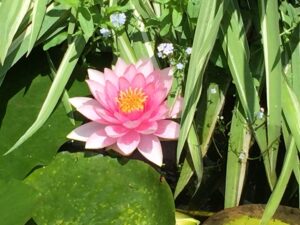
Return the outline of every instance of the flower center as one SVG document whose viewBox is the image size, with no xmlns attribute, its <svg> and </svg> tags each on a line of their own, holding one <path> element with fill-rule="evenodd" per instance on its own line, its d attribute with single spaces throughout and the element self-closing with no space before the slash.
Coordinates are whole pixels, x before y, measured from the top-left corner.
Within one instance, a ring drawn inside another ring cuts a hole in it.
<svg viewBox="0 0 300 225">
<path fill-rule="evenodd" d="M 130 113 L 134 111 L 143 110 L 144 108 L 144 104 L 147 99 L 148 96 L 146 96 L 142 89 L 143 88 L 135 88 L 133 89 L 130 87 L 124 91 L 120 91 L 117 101 L 119 107 L 122 112 L 126 113 Z"/>
</svg>

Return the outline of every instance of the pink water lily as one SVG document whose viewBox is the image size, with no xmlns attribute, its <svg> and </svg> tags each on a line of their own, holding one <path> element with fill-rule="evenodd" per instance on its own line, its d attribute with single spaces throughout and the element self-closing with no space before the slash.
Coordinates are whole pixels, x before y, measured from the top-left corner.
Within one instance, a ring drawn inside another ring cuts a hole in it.
<svg viewBox="0 0 300 225">
<path fill-rule="evenodd" d="M 119 58 L 113 70 L 105 68 L 103 72 L 91 69 L 88 70 L 89 80 L 88 78 L 87 83 L 94 98 L 82 97 L 71 98 L 70 103 L 83 115 L 91 121 L 73 130 L 67 137 L 76 140 L 86 142 L 85 149 L 96 149 L 103 148 L 112 149 L 123 155 L 129 155 L 136 149 L 147 159 L 160 166 L 162 165 L 163 158 L 160 140 L 173 140 L 178 138 L 179 132 L 179 124 L 169 119 L 177 117 L 181 110 L 182 102 L 182 98 L 178 98 L 173 106 L 169 107 L 166 100 L 172 84 L 172 70 L 168 68 L 162 70 L 154 68 L 150 60 L 141 60 L 135 64 L 126 64 L 123 60 Z"/>
</svg>

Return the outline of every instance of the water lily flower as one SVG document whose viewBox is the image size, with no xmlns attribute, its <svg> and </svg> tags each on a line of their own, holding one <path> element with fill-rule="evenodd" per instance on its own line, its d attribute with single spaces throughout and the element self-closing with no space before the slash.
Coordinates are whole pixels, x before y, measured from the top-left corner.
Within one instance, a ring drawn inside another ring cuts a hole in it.
<svg viewBox="0 0 300 225">
<path fill-rule="evenodd" d="M 162 70 L 154 68 L 150 60 L 139 61 L 135 64 L 127 64 L 119 58 L 113 70 L 106 68 L 102 72 L 92 69 L 88 70 L 89 79 L 86 81 L 94 98 L 84 97 L 76 97 L 70 99 L 70 103 L 83 115 L 91 121 L 73 130 L 67 137 L 76 140 L 86 142 L 85 149 L 97 149 L 101 148 L 112 149 L 123 155 L 129 155 L 136 149 L 145 157 L 152 162 L 160 166 L 162 165 L 163 159 L 160 140 L 173 140 L 178 138 L 179 132 L 179 124 L 169 118 L 176 118 L 181 111 L 182 103 L 182 97 L 178 98 L 172 107 L 168 106 L 166 99 L 171 88 L 173 76 L 170 68 L 166 68 Z"/>
</svg>

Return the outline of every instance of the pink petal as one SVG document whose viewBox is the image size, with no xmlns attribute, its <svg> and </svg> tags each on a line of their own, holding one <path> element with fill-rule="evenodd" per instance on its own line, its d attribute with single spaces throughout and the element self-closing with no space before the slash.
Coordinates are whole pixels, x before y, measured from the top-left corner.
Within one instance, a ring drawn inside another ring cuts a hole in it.
<svg viewBox="0 0 300 225">
<path fill-rule="evenodd" d="M 160 75 L 160 79 L 163 84 L 164 88 L 168 89 L 167 90 L 167 94 L 170 90 L 172 85 L 172 81 L 173 77 L 172 76 L 173 72 L 170 67 L 159 71 Z"/>
<path fill-rule="evenodd" d="M 130 83 L 136 75 L 137 73 L 137 71 L 134 65 L 129 65 L 125 71 L 124 76 Z"/>
<path fill-rule="evenodd" d="M 90 91 L 95 98 L 95 99 L 99 100 L 99 94 L 97 93 L 103 93 L 104 91 L 104 86 L 97 82 L 93 80 L 86 80 L 87 83 L 89 87 Z"/>
<path fill-rule="evenodd" d="M 158 127 L 157 122 L 152 122 L 146 121 L 148 122 L 144 122 L 135 130 L 138 132 L 142 134 L 152 134 L 156 131 Z"/>
<path fill-rule="evenodd" d="M 130 84 L 128 80 L 124 77 L 120 77 L 119 80 L 119 90 L 122 91 L 120 90 L 125 90 L 129 88 L 130 86 Z"/>
<path fill-rule="evenodd" d="M 143 61 L 139 62 L 141 63 L 137 63 L 137 68 L 138 72 L 140 72 L 146 76 L 144 77 L 146 77 L 153 72 L 154 68 L 152 62 L 150 60 L 147 60 Z"/>
<path fill-rule="evenodd" d="M 179 124 L 173 121 L 169 120 L 160 120 L 162 121 L 158 121 L 158 127 L 156 133 L 155 131 L 155 135 L 161 138 L 168 139 L 173 139 L 171 140 L 178 139 L 179 134 L 180 126 Z"/>
<path fill-rule="evenodd" d="M 75 140 L 82 141 L 86 142 L 91 135 L 99 130 L 100 130 L 104 128 L 104 126 L 98 123 L 94 122 L 89 122 L 75 129 L 70 133 L 67 136 L 67 138 Z"/>
<path fill-rule="evenodd" d="M 156 110 L 152 112 L 151 116 L 149 117 L 149 121 L 155 121 L 165 119 L 167 116 L 168 111 L 169 113 L 169 108 L 167 106 L 166 102 L 165 102 L 159 106 Z"/>
<path fill-rule="evenodd" d="M 89 79 L 97 82 L 102 85 L 106 84 L 105 83 L 104 74 L 102 72 L 92 69 L 88 69 L 88 73 Z"/>
<path fill-rule="evenodd" d="M 103 119 L 109 123 L 105 123 L 108 124 L 119 124 L 122 122 L 120 121 L 111 114 L 112 113 L 107 110 L 103 109 L 96 109 L 96 113 Z"/>
<path fill-rule="evenodd" d="M 115 138 L 121 137 L 121 136 L 125 135 L 128 131 L 129 130 L 123 127 L 124 126 L 116 125 L 109 125 L 111 126 L 106 126 L 105 129 L 106 134 L 110 137 Z"/>
<path fill-rule="evenodd" d="M 83 97 L 77 97 L 69 99 L 69 101 L 76 109 L 79 112 L 87 118 L 91 120 L 97 120 L 102 119 L 96 111 L 97 110 L 102 110 L 102 108 L 100 104 L 95 100 L 91 98 Z"/>
<path fill-rule="evenodd" d="M 123 126 L 129 129 L 133 129 L 137 127 L 141 124 L 142 121 L 140 120 L 129 121 L 131 120 L 125 122 L 124 121 Z"/>
<path fill-rule="evenodd" d="M 85 146 L 86 149 L 98 149 L 106 147 L 110 145 L 111 145 L 116 142 L 116 139 L 114 138 L 108 137 L 105 132 L 104 129 L 101 129 L 91 135 L 88 139 Z"/>
<path fill-rule="evenodd" d="M 156 136 L 152 135 L 142 135 L 141 138 L 140 142 L 138 146 L 138 149 L 141 154 L 150 161 L 154 163 L 159 166 L 162 166 L 163 158 L 161 144 L 159 140 Z"/>
<path fill-rule="evenodd" d="M 137 74 L 133 79 L 131 83 L 131 87 L 134 88 L 144 88 L 144 87 L 146 83 L 146 81 L 144 75 L 140 74 Z"/>
<path fill-rule="evenodd" d="M 124 155 L 128 155 L 132 153 L 137 147 L 140 141 L 140 136 L 137 132 L 133 131 L 129 131 L 128 133 L 121 137 L 117 139 L 117 145 L 123 153 Z"/>
<path fill-rule="evenodd" d="M 106 81 L 105 92 L 106 98 L 106 102 L 108 106 L 109 106 L 112 111 L 116 111 L 117 109 L 117 104 L 116 100 L 118 96 L 118 91 L 116 87 L 109 81 Z"/>
<path fill-rule="evenodd" d="M 117 88 L 119 80 L 119 77 L 114 73 L 115 72 L 107 68 L 105 68 L 104 71 L 105 80 L 108 81 L 109 81 L 117 87 L 115 88 Z"/>
<path fill-rule="evenodd" d="M 126 70 L 128 66 L 123 59 L 119 58 L 118 59 L 115 66 L 114 71 L 116 74 L 116 75 L 120 77 L 124 75 L 125 71 Z"/>
<path fill-rule="evenodd" d="M 181 110 L 182 112 L 183 103 L 183 99 L 180 95 L 175 101 L 173 105 L 170 109 L 169 114 L 169 118 L 179 118 L 180 116 Z"/>
</svg>

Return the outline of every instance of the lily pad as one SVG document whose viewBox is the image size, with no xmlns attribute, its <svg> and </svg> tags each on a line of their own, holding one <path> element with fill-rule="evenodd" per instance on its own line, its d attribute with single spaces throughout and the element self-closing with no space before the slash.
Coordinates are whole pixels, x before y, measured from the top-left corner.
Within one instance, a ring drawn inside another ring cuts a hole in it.
<svg viewBox="0 0 300 225">
<path fill-rule="evenodd" d="M 265 205 L 255 204 L 248 204 L 250 205 L 245 205 L 237 207 L 231 208 L 226 209 L 212 216 L 202 224 L 205 225 L 238 225 L 242 224 L 249 225 L 260 225 L 260 219 L 262 216 L 264 209 Z M 273 218 L 269 223 L 269 225 L 300 225 L 299 219 L 300 217 L 300 211 L 299 209 L 283 206 L 279 206 Z"/>
<path fill-rule="evenodd" d="M 10 180 L 4 180 L 0 179 L 0 204 L 1 220 L 1 224 L 10 225 L 22 225 L 31 218 L 32 214 L 38 198 L 38 196 L 34 189 L 20 181 L 12 179 Z"/>
<path fill-rule="evenodd" d="M 33 218 L 38 225 L 57 225 L 59 224 L 70 225 L 106 225 L 110 224 L 135 225 L 175 225 L 175 210 L 173 198 L 171 191 L 168 185 L 153 168 L 142 162 L 134 160 L 121 162 L 116 159 L 99 155 L 89 157 L 85 157 L 83 153 L 68 153 L 64 152 L 57 155 L 50 165 L 46 167 L 38 169 L 26 178 L 25 182 L 31 185 L 42 194 L 40 203 L 37 207 Z"/>
</svg>

